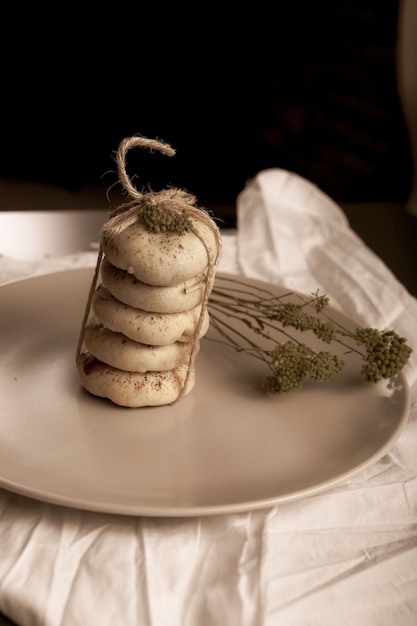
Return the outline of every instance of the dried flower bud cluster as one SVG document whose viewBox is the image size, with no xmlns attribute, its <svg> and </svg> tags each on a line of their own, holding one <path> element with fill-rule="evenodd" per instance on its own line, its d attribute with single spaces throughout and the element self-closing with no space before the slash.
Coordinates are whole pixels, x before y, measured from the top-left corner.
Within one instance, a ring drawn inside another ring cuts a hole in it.
<svg viewBox="0 0 417 626">
<path fill-rule="evenodd" d="M 163 205 L 149 202 L 145 202 L 140 211 L 140 217 L 149 232 L 159 233 L 160 232 L 175 232 L 181 234 L 190 231 L 192 227 L 192 223 L 186 211 L 184 210 L 179 213 Z"/>
</svg>

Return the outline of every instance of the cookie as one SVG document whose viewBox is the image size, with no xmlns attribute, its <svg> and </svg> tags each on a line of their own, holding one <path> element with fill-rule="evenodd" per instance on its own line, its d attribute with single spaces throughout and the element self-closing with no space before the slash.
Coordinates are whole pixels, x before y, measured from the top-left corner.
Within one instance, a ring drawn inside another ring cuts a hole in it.
<svg viewBox="0 0 417 626">
<path fill-rule="evenodd" d="M 140 281 L 136 276 L 116 267 L 105 257 L 102 262 L 101 269 L 101 278 L 104 285 L 113 296 L 120 301 L 133 307 L 152 312 L 170 313 L 181 312 L 191 309 L 201 303 L 205 286 L 205 273 L 203 272 L 181 283 L 168 287 L 149 285 Z"/>
<path fill-rule="evenodd" d="M 142 344 L 157 345 L 166 345 L 177 341 L 186 342 L 191 341 L 195 334 L 201 314 L 203 317 L 203 322 L 199 334 L 199 339 L 207 332 L 209 325 L 209 315 L 206 307 L 202 313 L 200 305 L 188 311 L 173 313 L 158 313 L 145 311 L 122 303 L 118 300 L 101 284 L 94 292 L 91 304 L 95 316 L 100 323 L 115 332 L 119 332 L 131 339 Z"/>
<path fill-rule="evenodd" d="M 77 359 L 77 367 L 82 384 L 87 391 L 93 395 L 111 400 L 114 404 L 125 407 L 136 408 L 150 406 L 158 406 L 170 404 L 176 401 L 181 393 L 187 378 L 188 365 L 184 364 L 174 369 L 164 372 L 156 372 L 136 373 L 123 371 L 106 364 L 97 359 L 88 352 L 82 352 Z M 193 388 L 195 384 L 195 373 L 194 366 L 190 366 L 189 375 L 183 395 L 188 394 Z"/>
<path fill-rule="evenodd" d="M 138 220 L 120 232 L 107 237 L 104 231 L 101 238 L 101 243 L 104 255 L 112 265 L 133 275 L 142 282 L 149 285 L 169 287 L 179 284 L 192 278 L 205 271 L 209 264 L 209 260 L 207 250 L 200 236 L 206 241 L 215 258 L 217 253 L 216 228 L 200 221 L 195 221 L 194 226 L 199 235 L 192 231 L 182 233 L 170 232 L 149 232 L 142 222 Z"/>
<path fill-rule="evenodd" d="M 119 332 L 114 332 L 103 326 L 93 318 L 85 328 L 84 340 L 87 350 L 100 361 L 119 369 L 132 372 L 163 371 L 171 370 L 188 361 L 190 357 L 193 346 L 192 342 L 175 342 L 167 345 L 157 346 L 135 342 Z"/>
</svg>

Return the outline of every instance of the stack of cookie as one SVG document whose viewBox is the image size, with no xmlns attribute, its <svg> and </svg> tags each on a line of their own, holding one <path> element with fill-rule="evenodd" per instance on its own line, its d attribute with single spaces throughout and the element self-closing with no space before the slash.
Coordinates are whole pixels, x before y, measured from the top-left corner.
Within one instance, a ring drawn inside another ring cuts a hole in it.
<svg viewBox="0 0 417 626">
<path fill-rule="evenodd" d="M 92 315 L 85 326 L 83 338 L 86 350 L 77 357 L 77 365 L 82 384 L 91 394 L 109 399 L 117 405 L 132 407 L 152 406 L 170 404 L 191 391 L 195 383 L 195 356 L 199 349 L 200 340 L 209 328 L 209 315 L 207 309 L 207 298 L 213 286 L 213 264 L 218 262 L 220 241 L 217 227 L 211 219 L 195 220 L 191 219 L 192 229 L 186 232 L 150 232 L 140 218 L 121 230 L 110 233 L 104 229 L 101 238 L 102 259 L 100 267 L 100 283 L 94 290 L 91 301 Z"/>
</svg>

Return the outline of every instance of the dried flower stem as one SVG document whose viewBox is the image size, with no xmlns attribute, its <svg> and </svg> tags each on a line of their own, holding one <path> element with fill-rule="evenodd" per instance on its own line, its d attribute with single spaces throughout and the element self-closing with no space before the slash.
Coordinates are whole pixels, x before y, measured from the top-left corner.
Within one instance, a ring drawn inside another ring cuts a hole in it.
<svg viewBox="0 0 417 626">
<path fill-rule="evenodd" d="M 209 300 L 209 308 L 212 327 L 219 335 L 209 339 L 228 345 L 239 352 L 244 352 L 266 363 L 272 375 L 266 378 L 264 390 L 275 393 L 300 389 L 304 378 L 308 376 L 320 383 L 336 376 L 343 370 L 344 362 L 336 355 L 326 350 L 315 351 L 289 332 L 289 327 L 301 333 L 310 332 L 325 344 L 337 343 L 349 352 L 353 352 L 360 356 L 363 362 L 361 372 L 366 381 L 377 382 L 383 378 L 391 378 L 400 372 L 408 360 L 412 350 L 394 331 L 381 331 L 376 329 L 356 327 L 353 332 L 329 316 L 326 310 L 329 304 L 328 298 L 315 291 L 309 298 L 290 291 L 277 296 L 262 286 L 249 284 L 237 278 L 226 277 L 219 275 Z"/>
</svg>

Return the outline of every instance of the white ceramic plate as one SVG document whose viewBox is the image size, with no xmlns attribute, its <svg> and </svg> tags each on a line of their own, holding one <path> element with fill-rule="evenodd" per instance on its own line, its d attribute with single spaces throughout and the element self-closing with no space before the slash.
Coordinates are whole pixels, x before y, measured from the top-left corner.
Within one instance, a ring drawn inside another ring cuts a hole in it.
<svg viewBox="0 0 417 626">
<path fill-rule="evenodd" d="M 408 419 L 410 396 L 402 374 L 392 384 L 385 381 L 376 385 L 360 382 L 357 363 L 347 361 L 345 372 L 331 383 L 306 385 L 301 392 L 268 397 L 259 390 L 260 380 L 268 373 L 260 362 L 204 338 L 197 360 L 197 381 L 193 392 L 173 406 L 133 409 L 122 408 L 90 395 L 81 388 L 73 360 L 92 274 L 90 268 L 56 273 L 6 284 L 0 288 L 0 487 L 47 502 L 95 511 L 121 514 L 163 516 L 191 516 L 235 512 L 264 507 L 311 495 L 345 482 L 382 457 L 395 442 Z"/>
</svg>

